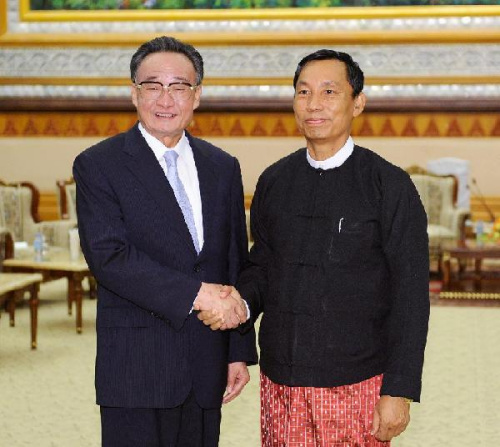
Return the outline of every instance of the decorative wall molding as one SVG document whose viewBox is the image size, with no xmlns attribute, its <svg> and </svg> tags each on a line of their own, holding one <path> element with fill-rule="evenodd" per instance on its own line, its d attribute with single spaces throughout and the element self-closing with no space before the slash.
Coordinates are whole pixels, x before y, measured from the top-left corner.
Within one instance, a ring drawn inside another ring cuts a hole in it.
<svg viewBox="0 0 500 447">
<path fill-rule="evenodd" d="M 375 137 L 500 137 L 500 116 L 496 113 L 365 113 L 353 122 L 352 136 Z M 136 114 L 132 112 L 104 113 L 78 112 L 17 113 L 0 113 L 0 137 L 87 137 L 91 136 L 106 137 L 125 131 L 136 122 Z M 195 118 L 189 130 L 195 135 L 225 137 L 291 137 L 300 135 L 297 130 L 293 113 L 277 112 L 269 113 L 215 112 L 200 112 L 195 114 Z"/>
<path fill-rule="evenodd" d="M 360 65 L 368 78 L 391 78 L 396 83 L 404 83 L 404 78 L 462 77 L 471 79 L 488 76 L 500 78 L 500 44 L 465 44 L 461 45 L 389 45 L 337 46 L 336 49 L 349 53 Z M 136 48 L 96 48 L 76 47 L 70 48 L 58 47 L 36 48 L 25 47 L 23 48 L 5 48 L 0 53 L 0 78 L 46 78 L 56 79 L 61 84 L 71 83 L 71 78 L 85 76 L 90 82 L 94 78 L 122 78 L 127 81 L 130 75 L 129 66 L 131 57 Z M 236 78 L 291 79 L 299 59 L 316 50 L 318 46 L 284 46 L 248 47 L 233 45 L 229 47 L 204 47 L 200 49 L 205 62 L 206 77 L 211 79 Z"/>
</svg>

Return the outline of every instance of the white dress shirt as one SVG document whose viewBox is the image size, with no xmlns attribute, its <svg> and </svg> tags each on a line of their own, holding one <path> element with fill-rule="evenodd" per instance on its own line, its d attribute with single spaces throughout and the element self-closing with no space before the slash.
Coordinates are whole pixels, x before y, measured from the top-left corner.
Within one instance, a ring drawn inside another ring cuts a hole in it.
<svg viewBox="0 0 500 447">
<path fill-rule="evenodd" d="M 347 159 L 352 153 L 354 149 L 354 143 L 351 137 L 349 136 L 344 146 L 331 157 L 330 157 L 325 160 L 318 161 L 313 159 L 310 155 L 308 150 L 306 150 L 307 158 L 308 162 L 313 168 L 325 170 L 335 168 L 341 166 Z"/>
<path fill-rule="evenodd" d="M 202 204 L 197 170 L 192 149 L 184 132 L 176 146 L 172 148 L 166 147 L 163 143 L 153 136 L 139 123 L 139 129 L 155 156 L 163 170 L 166 176 L 168 171 L 168 167 L 164 158 L 164 155 L 167 150 L 173 150 L 178 153 L 177 166 L 178 173 L 187 195 L 192 209 L 200 251 L 201 251 L 204 242 L 203 223 Z"/>
</svg>

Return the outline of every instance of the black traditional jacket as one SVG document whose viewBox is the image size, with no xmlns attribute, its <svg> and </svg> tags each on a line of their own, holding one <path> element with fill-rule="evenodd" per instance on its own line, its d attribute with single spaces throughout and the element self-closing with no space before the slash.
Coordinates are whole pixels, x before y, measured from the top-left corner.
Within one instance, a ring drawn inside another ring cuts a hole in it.
<svg viewBox="0 0 500 447">
<path fill-rule="evenodd" d="M 429 316 L 427 218 L 417 192 L 408 174 L 369 150 L 356 146 L 352 155 L 338 168 L 323 170 L 313 169 L 306 159 L 306 149 L 301 149 L 269 167 L 260 177 L 251 209 L 251 227 L 255 243 L 250 253 L 250 263 L 240 277 L 237 286 L 242 296 L 248 302 L 254 321 L 263 312 L 259 335 L 262 371 L 275 383 L 297 386 L 329 387 L 356 383 L 382 373 L 384 377 L 381 394 L 420 399 L 421 379 Z"/>
</svg>

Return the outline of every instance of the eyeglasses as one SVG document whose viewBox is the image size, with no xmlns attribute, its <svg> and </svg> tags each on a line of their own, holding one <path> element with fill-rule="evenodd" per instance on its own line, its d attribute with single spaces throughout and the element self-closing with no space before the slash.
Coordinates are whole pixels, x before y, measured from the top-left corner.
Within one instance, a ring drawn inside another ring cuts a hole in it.
<svg viewBox="0 0 500 447">
<path fill-rule="evenodd" d="M 158 100 L 162 95 L 163 91 L 167 91 L 174 100 L 183 101 L 190 99 L 192 92 L 199 86 L 184 82 L 173 82 L 165 85 L 160 82 L 152 81 L 144 81 L 137 84 L 134 84 L 136 88 L 140 90 L 143 97 L 147 100 Z"/>
</svg>

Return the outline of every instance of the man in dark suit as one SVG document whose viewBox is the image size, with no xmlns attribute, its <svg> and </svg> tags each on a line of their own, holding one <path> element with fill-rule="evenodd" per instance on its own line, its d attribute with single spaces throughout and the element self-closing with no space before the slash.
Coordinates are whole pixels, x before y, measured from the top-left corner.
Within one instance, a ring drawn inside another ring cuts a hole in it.
<svg viewBox="0 0 500 447">
<path fill-rule="evenodd" d="M 131 59 L 132 98 L 140 122 L 127 132 L 108 139 L 86 150 L 75 159 L 74 168 L 77 190 L 77 210 L 82 249 L 98 284 L 96 381 L 97 402 L 101 407 L 102 442 L 104 447 L 217 446 L 219 437 L 221 403 L 234 399 L 249 380 L 247 365 L 257 362 L 254 332 L 242 335 L 238 331 L 212 332 L 196 318 L 196 310 L 212 310 L 223 314 L 227 328 L 233 328 L 247 319 L 245 303 L 236 298 L 220 300 L 221 284 L 234 284 L 246 255 L 247 245 L 241 174 L 237 160 L 209 143 L 193 137 L 186 130 L 200 101 L 204 60 L 192 46 L 168 37 L 160 37 L 142 45 Z"/>
</svg>

